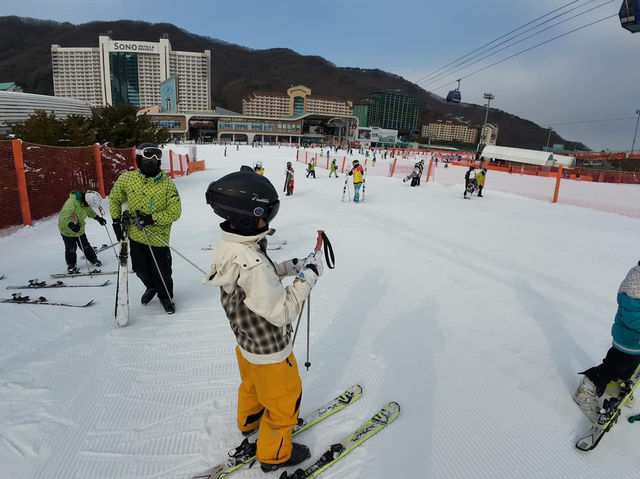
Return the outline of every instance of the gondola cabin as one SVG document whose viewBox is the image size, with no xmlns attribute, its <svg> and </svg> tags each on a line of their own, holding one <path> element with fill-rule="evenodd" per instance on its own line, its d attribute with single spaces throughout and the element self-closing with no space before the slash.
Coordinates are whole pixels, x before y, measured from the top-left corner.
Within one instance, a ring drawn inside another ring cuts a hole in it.
<svg viewBox="0 0 640 479">
<path fill-rule="evenodd" d="M 640 32 L 640 0 L 623 0 L 619 13 L 621 26 L 632 33 Z"/>
<path fill-rule="evenodd" d="M 457 90 L 453 90 L 449 91 L 448 96 L 447 94 L 446 101 L 449 103 L 460 103 L 461 99 L 461 95 L 460 91 L 456 89 Z"/>
</svg>

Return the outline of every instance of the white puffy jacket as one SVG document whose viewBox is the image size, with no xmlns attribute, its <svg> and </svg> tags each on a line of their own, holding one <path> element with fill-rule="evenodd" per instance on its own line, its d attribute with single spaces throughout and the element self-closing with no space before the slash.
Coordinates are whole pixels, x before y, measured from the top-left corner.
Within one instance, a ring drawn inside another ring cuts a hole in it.
<svg viewBox="0 0 640 479">
<path fill-rule="evenodd" d="M 243 356 L 250 362 L 256 364 L 270 364 L 284 361 L 292 351 L 290 324 L 295 321 L 311 289 L 307 283 L 297 278 L 291 286 L 284 287 L 281 282 L 281 278 L 287 275 L 284 263 L 273 263 L 266 254 L 266 236 L 273 234 L 274 230 L 269 230 L 254 236 L 244 236 L 221 230 L 221 240 L 213 249 L 214 261 L 209 275 L 202 281 L 205 284 L 221 288 L 221 299 Z"/>
</svg>

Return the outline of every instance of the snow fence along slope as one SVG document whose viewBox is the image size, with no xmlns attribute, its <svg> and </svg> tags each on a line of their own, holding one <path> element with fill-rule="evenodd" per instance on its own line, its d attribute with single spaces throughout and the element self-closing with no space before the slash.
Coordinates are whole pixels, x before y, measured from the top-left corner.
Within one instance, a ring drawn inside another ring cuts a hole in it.
<svg viewBox="0 0 640 479">
<path fill-rule="evenodd" d="M 343 181 L 320 173 L 315 180 L 304 178 L 304 167 L 296 163 L 296 190 L 292 197 L 282 196 L 274 240 L 288 240 L 283 249 L 270 252 L 275 261 L 305 255 L 313 249 L 317 229 L 324 228 L 334 244 L 337 269 L 326 270 L 312 294 L 310 371 L 304 369 L 306 327 L 303 323 L 295 349 L 304 386 L 302 412 L 309 411 L 353 383 L 363 384 L 363 397 L 347 411 L 299 437 L 316 457 L 391 399 L 400 402 L 404 413 L 389 429 L 324 473 L 327 478 L 431 477 L 436 478 L 568 478 L 635 477 L 638 467 L 635 427 L 623 419 L 595 451 L 585 455 L 574 448 L 575 441 L 589 424 L 570 399 L 581 371 L 600 361 L 609 346 L 617 286 L 637 258 L 638 221 L 624 216 L 532 200 L 492 190 L 493 174 L 487 177 L 487 197 L 464 202 L 460 189 L 432 183 L 414 189 L 399 180 L 370 176 L 365 204 L 340 203 Z M 144 289 L 136 277 L 131 277 L 131 323 L 119 330 L 113 320 L 114 286 L 45 291 L 47 298 L 79 301 L 94 298 L 97 304 L 83 311 L 37 306 L 0 305 L 0 461 L 5 478 L 186 478 L 221 460 L 240 439 L 235 424 L 237 377 L 233 337 L 215 289 L 200 285 L 201 274 L 175 254 L 173 262 L 177 313 L 167 317 L 156 299 L 144 308 L 137 301 Z M 295 158 L 295 148 L 241 146 L 239 151 L 206 146 L 198 154 L 207 161 L 207 171 L 175 180 L 183 200 L 183 216 L 173 227 L 172 245 L 206 270 L 211 262 L 211 252 L 200 249 L 219 239 L 218 220 L 203 199 L 209 181 L 260 159 L 278 191 L 283 187 L 285 162 Z M 1 239 L 3 287 L 63 270 L 65 260 L 54 217 Z M 90 220 L 86 233 L 94 246 L 106 242 L 105 229 Z M 234 473 L 241 477 L 265 477 L 256 467 Z M 104 269 L 115 269 L 115 256 L 103 252 Z"/>
</svg>

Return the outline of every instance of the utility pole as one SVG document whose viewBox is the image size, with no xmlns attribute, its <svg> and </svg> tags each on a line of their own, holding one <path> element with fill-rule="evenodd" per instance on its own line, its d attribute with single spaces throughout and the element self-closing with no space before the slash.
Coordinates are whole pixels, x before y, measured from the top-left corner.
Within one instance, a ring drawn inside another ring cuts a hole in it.
<svg viewBox="0 0 640 479">
<path fill-rule="evenodd" d="M 633 141 L 630 154 L 630 158 L 633 154 L 633 150 L 634 150 L 637 133 L 638 129 L 638 125 L 640 122 L 640 109 L 637 109 L 636 112 L 637 116 L 638 114 L 638 119 L 636 125 Z"/>
<path fill-rule="evenodd" d="M 551 128 L 553 127 L 549 127 L 549 132 L 546 145 L 547 149 L 548 149 L 550 141 L 551 134 L 553 129 Z"/>
<path fill-rule="evenodd" d="M 477 151 L 481 150 L 480 149 L 480 145 L 481 145 L 484 138 L 482 135 L 483 130 L 484 130 L 487 123 L 490 106 L 490 102 L 496 97 L 491 93 L 484 93 L 483 97 L 487 100 L 485 117 L 483 125 L 480 132 L 478 145 L 477 146 Z"/>
</svg>

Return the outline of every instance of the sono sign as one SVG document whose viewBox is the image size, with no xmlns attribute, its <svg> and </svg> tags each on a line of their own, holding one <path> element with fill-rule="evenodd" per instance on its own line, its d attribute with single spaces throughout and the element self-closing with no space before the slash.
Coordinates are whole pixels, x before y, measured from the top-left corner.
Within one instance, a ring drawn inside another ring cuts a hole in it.
<svg viewBox="0 0 640 479">
<path fill-rule="evenodd" d="M 132 42 L 114 41 L 110 41 L 109 51 L 114 52 L 137 53 L 159 53 L 159 44 L 155 43 L 147 42 Z"/>
</svg>

